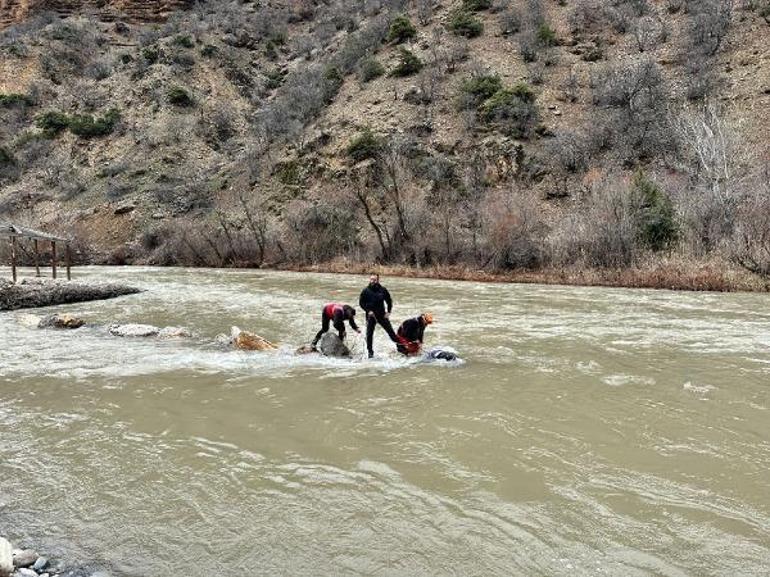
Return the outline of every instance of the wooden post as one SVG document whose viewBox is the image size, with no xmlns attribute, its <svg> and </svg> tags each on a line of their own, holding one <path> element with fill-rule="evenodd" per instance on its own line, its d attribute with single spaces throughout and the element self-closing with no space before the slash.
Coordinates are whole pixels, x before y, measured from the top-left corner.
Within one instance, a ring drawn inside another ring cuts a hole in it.
<svg viewBox="0 0 770 577">
<path fill-rule="evenodd" d="M 16 283 L 17 279 L 16 260 L 16 239 L 15 235 L 10 237 L 11 251 L 11 259 L 12 275 L 13 283 Z"/>
<path fill-rule="evenodd" d="M 38 239 L 34 239 L 34 254 L 36 273 L 36 277 L 40 277 L 41 276 L 40 272 L 39 261 L 39 246 Z"/>
<path fill-rule="evenodd" d="M 55 241 L 51 241 L 52 251 L 52 273 L 53 279 L 57 279 L 57 260 L 56 245 Z"/>
<path fill-rule="evenodd" d="M 71 253 L 70 244 L 66 242 L 65 249 L 65 254 L 66 272 L 67 280 L 70 281 L 71 279 Z"/>
</svg>

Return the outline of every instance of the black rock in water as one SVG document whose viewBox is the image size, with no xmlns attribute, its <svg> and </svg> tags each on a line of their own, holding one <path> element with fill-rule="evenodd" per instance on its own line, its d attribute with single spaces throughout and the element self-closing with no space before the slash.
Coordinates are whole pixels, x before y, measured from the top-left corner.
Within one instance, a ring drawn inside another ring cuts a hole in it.
<svg viewBox="0 0 770 577">
<path fill-rule="evenodd" d="M 103 283 L 89 283 L 35 279 L 26 279 L 16 284 L 4 279 L 0 279 L 0 310 L 14 310 L 114 298 L 121 296 L 142 292 L 141 289 L 124 285 Z"/>
<path fill-rule="evenodd" d="M 322 337 L 317 347 L 320 352 L 325 356 L 334 357 L 350 357 L 351 354 L 349 349 L 342 341 L 337 334 L 330 332 L 326 332 Z"/>
</svg>

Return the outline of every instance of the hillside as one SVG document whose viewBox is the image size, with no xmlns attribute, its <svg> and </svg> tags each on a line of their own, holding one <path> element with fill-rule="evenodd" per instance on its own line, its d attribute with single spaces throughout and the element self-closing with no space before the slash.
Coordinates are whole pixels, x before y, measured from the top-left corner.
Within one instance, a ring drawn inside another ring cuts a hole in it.
<svg viewBox="0 0 770 577">
<path fill-rule="evenodd" d="M 767 1 L 693 0 L 458 0 L 439 4 L 428 0 L 224 2 L 63 1 L 49 3 L 9 0 L 0 3 L 0 23 L 10 23 L 0 35 L 0 219 L 76 235 L 82 261 L 225 266 L 319 266 L 344 269 L 353 263 L 539 274 L 567 279 L 606 278 L 621 271 L 655 271 L 659 281 L 634 283 L 669 286 L 678 275 L 689 288 L 728 288 L 770 275 L 770 6 Z"/>
</svg>

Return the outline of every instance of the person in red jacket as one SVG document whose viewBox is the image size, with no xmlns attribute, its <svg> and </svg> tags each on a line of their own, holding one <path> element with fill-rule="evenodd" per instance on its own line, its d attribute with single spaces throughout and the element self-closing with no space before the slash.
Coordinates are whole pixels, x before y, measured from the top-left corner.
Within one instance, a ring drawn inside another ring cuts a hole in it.
<svg viewBox="0 0 770 577">
<path fill-rule="evenodd" d="M 354 319 L 356 312 L 352 306 L 338 303 L 328 303 L 322 307 L 322 327 L 315 337 L 311 346 L 314 349 L 324 333 L 330 330 L 331 323 L 337 331 L 341 340 L 344 340 L 346 333 L 344 321 L 347 320 L 353 330 L 359 333 L 361 332 L 356 324 Z"/>
</svg>

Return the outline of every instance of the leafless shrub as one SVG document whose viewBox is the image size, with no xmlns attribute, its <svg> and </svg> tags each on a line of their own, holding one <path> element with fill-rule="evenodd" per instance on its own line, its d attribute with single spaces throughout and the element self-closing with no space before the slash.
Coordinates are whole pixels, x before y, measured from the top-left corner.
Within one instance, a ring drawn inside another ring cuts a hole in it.
<svg viewBox="0 0 770 577">
<path fill-rule="evenodd" d="M 646 52 L 655 48 L 666 39 L 666 32 L 664 23 L 660 20 L 651 16 L 645 16 L 636 20 L 632 26 L 632 30 L 637 50 L 641 53 Z"/>
<path fill-rule="evenodd" d="M 432 18 L 433 14 L 433 0 L 415 0 L 416 7 L 417 11 L 418 19 L 421 25 L 425 26 L 429 24 Z"/>
<path fill-rule="evenodd" d="M 746 269 L 756 274 L 766 277 L 770 277 L 770 175 L 765 174 L 764 186 L 756 188 L 741 205 L 737 212 L 737 224 L 730 247 L 730 254 L 733 260 Z"/>
<path fill-rule="evenodd" d="M 544 257 L 544 243 L 546 228 L 540 217 L 540 212 L 535 199 L 518 191 L 510 192 L 493 193 L 487 196 L 484 209 L 485 216 L 486 262 L 494 268 L 502 270 L 521 269 L 531 269 L 541 265 Z"/>
<path fill-rule="evenodd" d="M 688 9 L 691 18 L 690 27 L 690 39 L 693 47 L 709 56 L 716 54 L 729 30 L 732 18 L 733 0 L 699 0 L 695 2 L 688 2 Z"/>
<path fill-rule="evenodd" d="M 354 220 L 350 218 L 350 208 L 346 205 L 327 202 L 316 204 L 305 201 L 296 201 L 287 207 L 285 221 L 284 245 L 290 257 L 297 262 L 306 263 L 318 263 L 328 261 L 339 255 L 349 253 L 356 243 L 357 231 Z"/>
<path fill-rule="evenodd" d="M 576 242 L 579 251 L 572 251 L 572 258 L 581 255 L 587 265 L 602 268 L 622 268 L 632 265 L 638 254 L 637 243 L 636 200 L 631 196 L 626 188 L 617 186 L 608 180 L 598 184 L 586 201 L 587 206 L 583 207 L 584 215 L 581 233 Z"/>
</svg>

